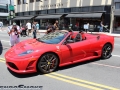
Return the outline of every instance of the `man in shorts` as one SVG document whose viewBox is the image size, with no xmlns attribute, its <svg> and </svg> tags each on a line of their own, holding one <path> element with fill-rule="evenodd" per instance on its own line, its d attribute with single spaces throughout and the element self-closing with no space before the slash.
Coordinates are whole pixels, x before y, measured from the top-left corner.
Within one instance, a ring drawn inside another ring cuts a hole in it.
<svg viewBox="0 0 120 90">
<path fill-rule="evenodd" d="M 31 32 L 31 23 L 28 21 L 26 25 L 26 26 L 28 30 L 28 37 Z"/>
</svg>

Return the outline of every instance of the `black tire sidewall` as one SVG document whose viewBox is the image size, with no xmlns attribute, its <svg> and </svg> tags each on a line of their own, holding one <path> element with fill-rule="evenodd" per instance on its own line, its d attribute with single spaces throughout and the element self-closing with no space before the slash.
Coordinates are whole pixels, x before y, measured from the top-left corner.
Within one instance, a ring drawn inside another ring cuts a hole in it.
<svg viewBox="0 0 120 90">
<path fill-rule="evenodd" d="M 111 57 L 112 50 L 112 46 L 109 44 L 105 44 L 103 48 L 102 49 L 101 58 L 103 59 L 107 59 Z M 109 55 L 110 56 L 105 57 L 103 54 L 104 50 L 103 52 L 104 48 L 108 47 L 106 46 L 110 46 L 111 47 L 111 51 Z"/>
</svg>

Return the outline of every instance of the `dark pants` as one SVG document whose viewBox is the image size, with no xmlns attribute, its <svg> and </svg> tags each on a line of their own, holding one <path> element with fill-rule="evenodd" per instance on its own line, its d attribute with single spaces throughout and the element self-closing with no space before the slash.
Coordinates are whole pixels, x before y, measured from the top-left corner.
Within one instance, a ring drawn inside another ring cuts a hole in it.
<svg viewBox="0 0 120 90">
<path fill-rule="evenodd" d="M 33 38 L 36 38 L 36 30 L 34 30 L 33 33 Z"/>
<path fill-rule="evenodd" d="M 22 30 L 21 35 L 22 37 L 23 35 L 27 36 L 26 30 Z"/>
</svg>

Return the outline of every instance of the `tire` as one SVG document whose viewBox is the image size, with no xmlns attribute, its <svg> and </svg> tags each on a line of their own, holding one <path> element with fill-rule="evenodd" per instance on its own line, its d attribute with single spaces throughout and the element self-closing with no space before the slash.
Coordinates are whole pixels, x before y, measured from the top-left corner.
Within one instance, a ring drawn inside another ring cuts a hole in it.
<svg viewBox="0 0 120 90">
<path fill-rule="evenodd" d="M 103 59 L 107 59 L 111 57 L 112 49 L 112 48 L 111 44 L 105 44 L 102 49 L 101 58 Z"/>
<path fill-rule="evenodd" d="M 55 54 L 51 53 L 47 53 L 43 55 L 42 55 L 37 64 L 37 66 L 38 70 L 44 74 L 46 74 L 52 72 L 58 67 L 58 63 L 59 59 L 58 58 Z"/>
</svg>

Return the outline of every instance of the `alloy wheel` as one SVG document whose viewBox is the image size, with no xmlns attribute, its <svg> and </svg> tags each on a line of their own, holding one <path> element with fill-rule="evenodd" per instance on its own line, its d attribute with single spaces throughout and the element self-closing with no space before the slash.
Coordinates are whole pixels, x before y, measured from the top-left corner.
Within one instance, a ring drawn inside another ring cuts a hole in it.
<svg viewBox="0 0 120 90">
<path fill-rule="evenodd" d="M 57 68 L 58 64 L 58 58 L 55 54 L 51 53 L 47 53 L 43 55 L 40 59 L 38 63 L 38 68 L 41 72 L 45 74 L 45 73 L 49 73 L 52 72 Z"/>
</svg>

